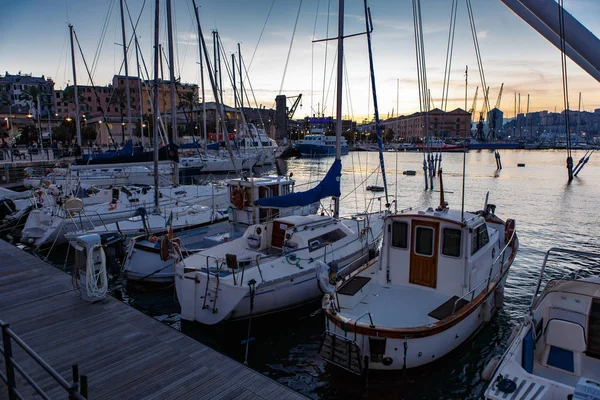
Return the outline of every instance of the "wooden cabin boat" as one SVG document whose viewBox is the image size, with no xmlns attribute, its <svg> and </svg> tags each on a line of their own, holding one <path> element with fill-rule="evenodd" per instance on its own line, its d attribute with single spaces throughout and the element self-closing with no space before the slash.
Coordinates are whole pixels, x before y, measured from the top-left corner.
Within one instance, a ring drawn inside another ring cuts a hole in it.
<svg viewBox="0 0 600 400">
<path fill-rule="evenodd" d="M 495 206 L 486 202 L 485 210 L 474 213 L 448 209 L 442 195 L 441 207 L 422 210 L 405 210 L 385 218 L 383 243 L 379 258 L 363 266 L 341 282 L 324 297 L 323 307 L 326 317 L 326 331 L 319 353 L 327 361 L 360 375 L 366 368 L 374 370 L 396 370 L 421 366 L 443 357 L 468 338 L 501 307 L 504 283 L 519 246 L 512 220 L 503 221 L 495 215 Z"/>
</svg>

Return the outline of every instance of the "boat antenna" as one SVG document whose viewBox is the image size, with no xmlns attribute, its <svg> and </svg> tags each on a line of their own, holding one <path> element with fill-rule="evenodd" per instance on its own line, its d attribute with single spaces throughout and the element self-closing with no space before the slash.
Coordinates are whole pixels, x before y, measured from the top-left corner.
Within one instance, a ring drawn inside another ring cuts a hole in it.
<svg viewBox="0 0 600 400">
<path fill-rule="evenodd" d="M 387 181 L 385 169 L 383 149 L 383 145 L 381 127 L 379 116 L 377 97 L 376 90 L 374 69 L 373 60 L 371 38 L 371 34 L 373 28 L 370 9 L 367 5 L 367 0 L 364 0 L 364 6 L 366 30 L 368 49 L 370 69 L 371 84 L 372 88 L 374 110 L 376 133 L 382 178 L 385 192 L 386 208 L 390 208 L 388 193 Z"/>
<path fill-rule="evenodd" d="M 462 188 L 461 211 L 461 221 L 465 222 L 464 221 L 464 215 L 465 193 L 466 167 L 466 156 L 467 148 L 466 145 L 463 149 L 463 163 L 462 184 Z M 468 64 L 465 69 L 465 111 L 467 110 L 468 84 Z M 465 144 L 468 139 L 467 134 L 468 130 L 465 130 Z"/>
<path fill-rule="evenodd" d="M 338 35 L 337 40 L 338 44 L 337 67 L 337 78 L 336 101 L 336 150 L 335 161 L 341 161 L 341 140 L 342 128 L 343 84 L 343 65 L 344 55 L 343 51 L 344 29 L 344 0 L 339 0 L 338 21 Z M 339 218 L 339 213 L 340 201 L 339 197 L 334 197 L 334 218 Z"/>
</svg>

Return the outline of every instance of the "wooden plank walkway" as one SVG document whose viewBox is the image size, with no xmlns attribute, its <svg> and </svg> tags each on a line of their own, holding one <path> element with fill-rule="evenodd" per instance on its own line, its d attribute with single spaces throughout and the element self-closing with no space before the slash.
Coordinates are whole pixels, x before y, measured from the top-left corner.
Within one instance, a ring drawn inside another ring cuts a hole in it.
<svg viewBox="0 0 600 400">
<path fill-rule="evenodd" d="M 93 304 L 85 302 L 72 288 L 71 276 L 53 267 L 34 256 L 0 240 L 0 319 L 9 324 L 12 330 L 69 382 L 71 382 L 71 365 L 78 363 L 80 374 L 89 376 L 89 398 L 94 399 L 272 399 L 305 399 L 302 395 L 278 383 L 111 297 Z M 52 398 L 66 398 L 66 393 L 33 361 L 13 343 L 14 358 Z M 18 379 L 17 384 L 27 398 L 36 398 L 23 379 Z M 0 399 L 8 398 L 5 384 L 0 379 Z M 0 368 L 5 371 L 4 359 L 0 356 Z"/>
</svg>

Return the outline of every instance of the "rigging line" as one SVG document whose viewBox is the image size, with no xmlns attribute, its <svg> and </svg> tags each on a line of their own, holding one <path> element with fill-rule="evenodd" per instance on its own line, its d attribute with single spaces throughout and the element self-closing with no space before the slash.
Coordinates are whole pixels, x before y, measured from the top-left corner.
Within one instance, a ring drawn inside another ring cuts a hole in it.
<svg viewBox="0 0 600 400">
<path fill-rule="evenodd" d="M 380 168 L 379 164 L 359 185 L 360 186 L 364 185 L 368 180 L 371 176 L 378 172 Z M 352 191 L 351 191 L 339 200 L 341 201 L 345 199 L 349 196 L 355 191 L 356 191 L 358 187 L 355 186 Z M 365 203 L 366 201 L 366 195 L 365 197 Z M 367 172 L 368 174 L 368 169 Z"/>
<path fill-rule="evenodd" d="M 63 55 L 65 55 L 66 44 L 69 37 L 69 35 L 65 35 L 65 39 L 63 43 L 63 45 L 57 65 L 56 73 L 54 75 L 55 78 L 58 78 L 58 74 L 63 57 Z M 66 56 L 65 56 L 65 60 L 66 60 Z"/>
<path fill-rule="evenodd" d="M 293 45 L 295 36 L 300 13 L 303 0 L 300 0 L 293 30 L 292 36 L 289 47 L 287 55 L 285 64 L 282 78 L 279 90 L 279 95 L 281 95 L 284 83 L 288 65 Z"/>
<path fill-rule="evenodd" d="M 347 110 L 349 117 L 350 120 L 354 120 L 354 117 L 352 101 L 352 97 L 350 94 L 350 88 L 349 75 L 347 69 L 347 65 L 345 55 L 344 56 L 344 69 L 345 83 L 347 99 L 346 103 L 347 107 Z"/>
<path fill-rule="evenodd" d="M 322 98 L 320 114 L 324 116 L 324 112 L 326 101 L 325 103 L 326 96 L 325 87 L 327 67 L 327 61 L 329 42 L 326 40 L 325 45 L 324 66 L 323 73 Z M 327 20 L 326 27 L 326 38 L 330 37 L 329 36 L 330 12 L 331 0 L 328 0 Z M 335 64 L 335 60 L 334 62 L 333 64 Z"/>
<path fill-rule="evenodd" d="M 258 48 L 260 43 L 270 16 L 275 2 L 275 0 L 273 0 L 269 9 L 266 19 L 264 23 L 256 45 L 254 50 L 248 67 L 248 71 L 249 71 L 251 67 Z M 248 75 L 246 75 L 247 79 Z"/>
<path fill-rule="evenodd" d="M 569 108 L 567 63 L 566 56 L 566 48 L 564 18 L 563 0 L 559 0 L 558 3 L 559 21 L 561 44 L 561 57 L 562 77 L 564 112 L 565 125 L 567 141 L 567 161 L 568 177 L 569 183 L 573 178 L 573 164 L 571 146 L 571 140 L 569 114 L 570 114 Z"/>
<path fill-rule="evenodd" d="M 334 72 L 336 71 L 337 51 L 336 53 L 333 62 L 329 82 L 327 88 L 327 92 L 326 90 L 327 95 L 324 99 L 324 103 L 322 105 L 322 113 L 324 116 L 325 105 L 328 100 L 328 96 L 331 89 L 333 78 Z M 335 101 L 335 96 L 333 96 L 333 101 Z M 331 108 L 334 109 L 335 107 Z"/>
<path fill-rule="evenodd" d="M 243 85 L 244 93 L 245 94 L 247 99 L 250 99 L 246 90 L 247 86 L 251 87 L 250 88 L 250 91 L 255 104 L 255 107 L 259 110 L 258 113 L 259 119 L 264 129 L 264 124 L 258 103 L 248 74 L 248 70 L 245 63 L 245 58 L 244 60 L 243 55 L 241 58 L 244 70 L 246 74 L 246 78 L 248 85 Z"/>
<path fill-rule="evenodd" d="M 477 61 L 481 83 L 484 91 L 484 98 L 485 108 L 490 109 L 489 98 L 486 94 L 487 87 L 481 56 L 479 44 L 473 14 L 471 2 L 470 0 L 466 0 L 466 2 L 469 19 L 473 40 Z"/>
<path fill-rule="evenodd" d="M 107 131 L 109 135 L 110 140 L 115 143 L 110 127 L 102 106 L 99 95 L 93 82 L 93 79 L 84 56 L 76 31 L 73 28 L 73 34 L 79 50 L 87 73 L 91 83 L 92 88 L 96 98 L 103 120 L 106 125 Z M 74 93 L 75 96 L 78 96 L 78 93 Z"/>
<path fill-rule="evenodd" d="M 92 75 L 96 74 L 95 73 L 105 38 L 110 19 L 115 2 L 115 0 L 112 0 L 109 5 L 103 24 L 100 35 L 100 39 L 95 53 L 92 61 L 91 68 Z"/>
<path fill-rule="evenodd" d="M 449 87 L 452 59 L 453 47 L 454 41 L 456 20 L 457 8 L 457 0 L 453 0 L 451 10 L 450 24 L 448 38 L 444 76 L 444 80 L 441 104 L 441 110 L 446 111 L 447 107 L 447 103 Z"/>
<path fill-rule="evenodd" d="M 314 23 L 312 39 L 311 44 L 311 81 L 310 98 L 311 96 L 310 105 L 310 113 L 314 113 L 314 104 L 313 100 L 314 92 L 314 42 L 316 33 L 316 29 L 318 20 L 318 16 L 320 4 L 320 0 L 318 0 L 317 5 L 315 17 L 315 23 Z"/>
</svg>

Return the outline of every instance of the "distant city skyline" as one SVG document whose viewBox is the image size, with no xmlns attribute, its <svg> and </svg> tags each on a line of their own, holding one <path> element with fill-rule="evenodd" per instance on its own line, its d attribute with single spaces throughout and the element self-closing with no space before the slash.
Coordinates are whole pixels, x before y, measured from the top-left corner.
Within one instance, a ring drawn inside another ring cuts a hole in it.
<svg viewBox="0 0 600 400">
<path fill-rule="evenodd" d="M 250 81 L 258 103 L 268 108 L 274 106 L 274 99 L 282 86 L 282 93 L 291 96 L 303 93 L 302 105 L 295 117 L 314 114 L 325 102 L 325 115 L 333 115 L 335 78 L 331 79 L 336 53 L 336 42 L 330 42 L 327 49 L 327 65 L 325 69 L 325 43 L 312 44 L 313 34 L 316 39 L 327 37 L 327 20 L 329 15 L 329 38 L 337 34 L 337 0 L 303 0 L 286 75 L 282 82 L 284 68 L 300 0 L 281 0 L 210 2 L 198 0 L 203 31 L 212 56 L 211 30 L 218 28 L 228 59 L 240 41 L 245 64 L 250 67 Z M 89 66 L 95 65 L 94 84 L 106 86 L 119 71 L 122 58 L 120 23 L 119 1 L 31 0 L 24 8 L 23 3 L 11 2 L 3 6 L 4 21 L 0 26 L 0 74 L 21 72 L 54 78 L 57 90 L 72 81 L 67 22 L 73 23 Z M 498 1 L 472 0 L 487 83 L 490 87 L 490 105 L 495 105 L 501 82 L 504 86 L 501 108 L 508 119 L 514 116 L 514 92 L 521 92 L 521 113 L 526 111 L 527 94 L 531 95 L 531 111 L 563 109 L 559 51 Z M 374 61 L 381 118 L 419 111 L 412 20 L 412 4 L 408 1 L 379 0 L 370 2 L 374 25 L 373 40 Z M 428 78 L 434 105 L 439 107 L 451 2 L 440 0 L 423 1 L 423 24 Z M 344 83 L 344 117 L 360 121 L 374 112 L 369 85 L 368 57 L 365 37 L 345 40 L 345 55 L 347 78 Z M 465 108 L 464 68 L 469 65 L 468 109 L 479 81 L 476 61 L 464 2 L 459 1 L 459 6 L 448 109 Z M 199 83 L 197 34 L 191 1 L 174 1 L 176 72 L 183 82 Z M 584 109 L 590 111 L 600 107 L 599 83 L 569 60 L 570 109 L 577 110 L 578 94 L 582 92 Z M 596 21 L 600 13 L 600 2 L 591 0 L 565 0 L 565 9 L 596 35 L 600 34 Z M 147 0 L 138 28 L 141 49 L 151 76 L 154 1 Z M 364 31 L 362 0 L 346 0 L 345 34 Z M 142 8 L 143 0 L 129 0 L 127 4 L 134 22 Z M 78 83 L 89 84 L 83 62 L 78 54 Z M 223 79 L 225 102 L 233 104 L 233 93 L 225 73 Z M 165 1 L 161 5 L 161 42 L 166 46 Z M 106 18 L 106 32 L 97 64 L 93 62 Z M 133 46 L 129 50 L 130 74 L 136 74 L 135 53 Z M 127 37 L 132 35 L 131 23 L 126 22 Z M 477 109 L 481 108 L 483 96 L 481 87 Z M 396 102 L 398 80 L 400 89 L 398 108 Z M 207 101 L 214 100 L 207 87 Z M 261 42 L 256 46 L 264 26 Z"/>
</svg>

